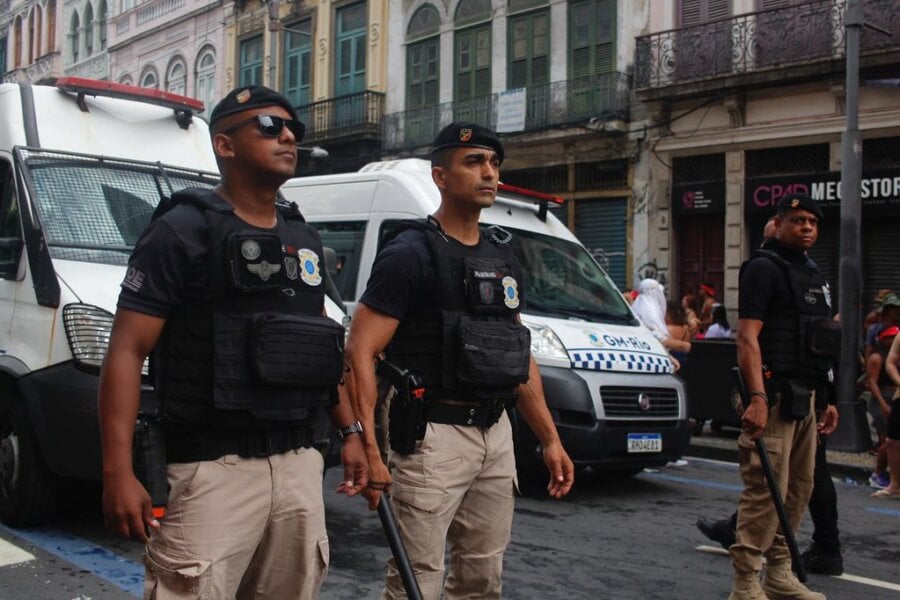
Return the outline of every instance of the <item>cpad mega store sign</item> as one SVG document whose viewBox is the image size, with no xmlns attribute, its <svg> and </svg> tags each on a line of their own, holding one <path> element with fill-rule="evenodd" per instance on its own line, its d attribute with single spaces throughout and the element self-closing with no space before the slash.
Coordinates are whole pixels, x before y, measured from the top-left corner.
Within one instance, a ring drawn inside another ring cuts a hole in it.
<svg viewBox="0 0 900 600">
<path fill-rule="evenodd" d="M 747 178 L 745 188 L 745 212 L 750 213 L 760 213 L 771 214 L 780 199 L 787 194 L 796 193 L 808 194 L 820 203 L 823 209 L 836 208 L 840 207 L 840 172 L 835 172 L 805 175 Z M 875 206 L 900 206 L 900 169 L 877 169 L 863 172 L 861 182 L 861 200 L 864 207 Z"/>
</svg>

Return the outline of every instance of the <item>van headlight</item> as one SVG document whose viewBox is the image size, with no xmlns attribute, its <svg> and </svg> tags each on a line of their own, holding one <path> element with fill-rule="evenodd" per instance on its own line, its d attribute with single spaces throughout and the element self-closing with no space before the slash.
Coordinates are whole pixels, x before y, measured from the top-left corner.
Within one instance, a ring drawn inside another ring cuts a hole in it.
<svg viewBox="0 0 900 600">
<path fill-rule="evenodd" d="M 85 304 L 73 303 L 65 306 L 63 310 L 63 321 L 65 331 L 74 360 L 78 365 L 99 370 L 107 352 L 114 318 L 113 314 L 96 306 Z M 142 368 L 142 375 L 149 375 L 148 359 L 145 359 Z"/>
<path fill-rule="evenodd" d="M 568 360 L 568 354 L 564 346 L 556 334 L 550 327 L 540 324 L 528 322 L 523 319 L 522 322 L 530 331 L 531 335 L 531 352 L 534 357 L 562 359 Z"/>
</svg>

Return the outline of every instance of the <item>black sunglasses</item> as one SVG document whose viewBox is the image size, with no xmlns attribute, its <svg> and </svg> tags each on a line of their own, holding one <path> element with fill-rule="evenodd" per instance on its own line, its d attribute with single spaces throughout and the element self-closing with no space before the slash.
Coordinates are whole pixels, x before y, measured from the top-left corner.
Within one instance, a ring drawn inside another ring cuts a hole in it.
<svg viewBox="0 0 900 600">
<path fill-rule="evenodd" d="M 263 136 L 271 138 L 277 138 L 281 133 L 285 126 L 294 134 L 297 142 L 301 141 L 305 132 L 305 125 L 300 121 L 282 118 L 278 116 L 263 114 L 259 114 L 246 120 L 240 122 L 223 131 L 224 134 L 229 134 L 242 127 L 251 123 L 256 123 L 259 131 Z"/>
</svg>

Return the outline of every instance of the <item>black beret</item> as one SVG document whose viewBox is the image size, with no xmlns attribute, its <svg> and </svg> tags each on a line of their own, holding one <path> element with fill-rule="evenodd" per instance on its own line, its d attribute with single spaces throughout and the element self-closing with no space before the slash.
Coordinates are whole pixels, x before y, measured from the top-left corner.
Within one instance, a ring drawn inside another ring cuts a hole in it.
<svg viewBox="0 0 900 600">
<path fill-rule="evenodd" d="M 817 201 L 807 194 L 796 193 L 792 193 L 781 198 L 776 207 L 776 214 L 782 215 L 792 210 L 805 210 L 815 215 L 820 221 L 824 221 L 824 214 Z"/>
<path fill-rule="evenodd" d="M 298 120 L 295 109 L 285 97 L 276 91 L 266 87 L 252 85 L 236 88 L 227 94 L 214 108 L 210 117 L 210 126 L 222 118 L 232 114 L 248 110 L 272 106 L 280 106 L 287 110 L 293 120 Z"/>
<path fill-rule="evenodd" d="M 501 164 L 504 158 L 504 149 L 497 135 L 489 128 L 471 122 L 454 122 L 443 128 L 434 140 L 432 154 L 442 149 L 452 147 L 473 147 L 490 149 L 495 151 Z"/>
</svg>

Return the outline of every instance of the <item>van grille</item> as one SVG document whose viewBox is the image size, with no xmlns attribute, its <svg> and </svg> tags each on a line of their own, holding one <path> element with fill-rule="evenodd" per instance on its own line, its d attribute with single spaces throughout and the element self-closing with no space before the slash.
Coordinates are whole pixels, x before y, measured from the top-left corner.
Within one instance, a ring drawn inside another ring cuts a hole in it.
<svg viewBox="0 0 900 600">
<path fill-rule="evenodd" d="M 677 417 L 679 410 L 678 390 L 669 388 L 641 388 L 618 386 L 600 386 L 600 397 L 607 417 Z M 641 399 L 642 394 L 644 396 L 643 409 Z"/>
</svg>

